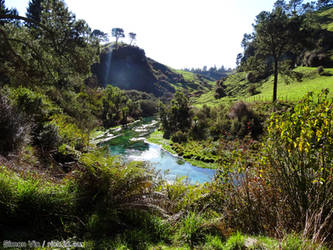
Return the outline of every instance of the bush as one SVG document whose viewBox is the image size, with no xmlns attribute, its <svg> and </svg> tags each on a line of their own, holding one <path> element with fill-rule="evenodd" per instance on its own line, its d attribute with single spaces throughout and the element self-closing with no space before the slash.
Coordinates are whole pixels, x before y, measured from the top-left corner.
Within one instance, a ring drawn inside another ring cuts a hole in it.
<svg viewBox="0 0 333 250">
<path fill-rule="evenodd" d="M 308 232 L 311 237 L 317 234 L 323 236 L 325 232 L 332 238 L 332 231 L 324 231 L 329 229 L 322 224 L 326 220 L 325 225 L 329 220 L 328 224 L 333 225 L 333 187 L 332 173 L 333 157 L 333 100 L 328 97 L 328 90 L 324 90 L 317 99 L 310 93 L 299 103 L 292 109 L 281 114 L 273 114 L 269 122 L 267 142 L 265 144 L 266 160 L 269 167 L 269 173 L 270 183 L 281 190 L 281 194 L 286 201 L 290 211 L 289 220 L 291 215 L 295 225 L 299 224 L 299 230 L 304 227 L 303 222 L 307 220 L 307 224 L 314 224 Z M 310 220 L 311 214 L 316 215 L 322 228 L 316 229 L 315 221 Z"/>
<path fill-rule="evenodd" d="M 257 138 L 262 132 L 262 125 L 261 125 L 259 117 L 251 110 L 248 107 L 244 102 L 239 102 L 234 104 L 231 108 L 229 113 L 229 117 L 233 119 L 231 123 L 231 133 L 236 136 L 241 138 L 248 134 L 250 134 L 253 138 Z"/>
<path fill-rule="evenodd" d="M 38 133 L 35 137 L 35 142 L 43 151 L 47 151 L 51 150 L 56 149 L 60 146 L 61 142 L 61 138 L 59 134 L 58 128 L 55 125 L 51 124 L 47 124 L 43 126 L 43 127 Z"/>
<path fill-rule="evenodd" d="M 274 235 L 278 232 L 303 232 L 304 237 L 311 238 L 316 243 L 333 240 L 332 228 L 333 222 L 333 175 L 332 171 L 333 161 L 333 100 L 328 97 L 328 92 L 326 89 L 317 99 L 311 93 L 305 98 L 289 110 L 280 114 L 275 112 L 267 123 L 267 136 L 259 150 L 259 154 L 253 155 L 246 149 L 235 151 L 231 162 L 221 162 L 223 166 L 217 174 L 217 179 L 220 183 L 224 199 L 223 204 L 224 215 L 230 226 L 248 233 L 265 233 Z"/>
<path fill-rule="evenodd" d="M 323 66 L 319 66 L 317 69 L 318 74 L 321 75 L 324 73 L 324 67 Z"/>
<path fill-rule="evenodd" d="M 261 92 L 257 91 L 256 87 L 252 85 L 252 86 L 249 87 L 248 91 L 251 96 L 255 95 Z"/>
<path fill-rule="evenodd" d="M 9 171 L 4 167 L 0 166 L 0 213 L 1 229 L 11 229 L 0 232 L 4 238 L 14 238 L 18 240 L 26 240 L 42 238 L 44 240 L 51 239 L 60 234 L 68 234 L 70 229 L 69 224 L 77 222 L 73 215 L 75 209 L 73 201 L 74 196 L 72 191 L 69 188 L 68 182 L 61 184 L 48 183 L 34 175 L 25 174 L 24 178 L 16 173 Z M 16 236 L 11 235 L 14 231 Z"/>
<path fill-rule="evenodd" d="M 157 104 L 155 101 L 151 100 L 142 100 L 141 102 L 140 100 L 140 105 L 142 113 L 142 116 L 145 117 L 153 116 L 158 111 Z"/>
<path fill-rule="evenodd" d="M 7 155 L 11 152 L 18 150 L 23 143 L 27 141 L 28 137 L 29 131 L 28 127 L 24 120 L 22 114 L 18 113 L 15 107 L 11 105 L 9 99 L 5 96 L 0 95 L 0 131 L 1 135 L 0 146 L 0 154 Z"/>
<path fill-rule="evenodd" d="M 216 92 L 214 96 L 216 99 L 219 99 L 226 96 L 226 95 L 225 91 L 223 87 L 217 87 L 215 92 Z"/>
<path fill-rule="evenodd" d="M 248 72 L 246 76 L 247 81 L 251 83 L 253 83 L 257 81 L 255 74 L 252 72 Z"/>
<path fill-rule="evenodd" d="M 195 212 L 190 212 L 183 220 L 179 229 L 179 230 L 176 235 L 176 239 L 182 240 L 183 241 L 190 245 L 192 249 L 195 243 L 196 244 L 204 240 L 204 236 L 203 232 L 202 227 L 205 221 L 204 220 L 201 216 L 194 213 Z"/>
<path fill-rule="evenodd" d="M 15 89 L 11 90 L 10 97 L 14 102 L 18 110 L 23 113 L 27 115 L 30 120 L 36 123 L 42 123 L 48 120 L 49 117 L 53 114 L 61 113 L 61 109 L 53 105 L 51 101 L 44 95 L 26 88 L 20 87 Z"/>
<path fill-rule="evenodd" d="M 179 131 L 176 132 L 171 138 L 172 141 L 178 143 L 186 142 L 188 137 L 187 133 L 183 132 L 179 130 Z"/>
</svg>

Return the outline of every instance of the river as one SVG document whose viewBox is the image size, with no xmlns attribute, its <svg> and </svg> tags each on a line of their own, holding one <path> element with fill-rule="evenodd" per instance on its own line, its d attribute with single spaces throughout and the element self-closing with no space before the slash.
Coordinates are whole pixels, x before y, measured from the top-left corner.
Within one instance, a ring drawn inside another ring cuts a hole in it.
<svg viewBox="0 0 333 250">
<path fill-rule="evenodd" d="M 191 184 L 202 183 L 211 181 L 215 173 L 214 169 L 201 168 L 194 166 L 180 158 L 171 154 L 163 149 L 158 145 L 147 142 L 146 139 L 158 126 L 157 122 L 151 118 L 147 118 L 142 121 L 131 124 L 124 128 L 113 131 L 115 138 L 108 141 L 109 148 L 112 155 L 121 155 L 125 161 L 130 161 L 132 160 L 149 162 L 157 170 L 161 173 L 166 180 L 173 181 L 178 177 L 186 176 Z"/>
</svg>

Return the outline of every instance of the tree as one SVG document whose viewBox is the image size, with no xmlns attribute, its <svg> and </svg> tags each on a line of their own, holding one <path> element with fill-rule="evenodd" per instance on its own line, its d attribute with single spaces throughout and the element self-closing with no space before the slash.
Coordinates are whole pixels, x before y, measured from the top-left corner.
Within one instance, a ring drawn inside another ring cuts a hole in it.
<svg viewBox="0 0 333 250">
<path fill-rule="evenodd" d="M 76 20 L 75 15 L 69 11 L 62 0 L 50 0 L 41 2 L 41 7 L 40 22 L 33 19 L 16 15 L 4 14 L 0 14 L 0 20 L 23 20 L 35 25 L 35 29 L 28 29 L 8 25 L 0 28 L 1 46 L 0 54 L 5 59 L 4 63 L 0 60 L 0 65 L 5 73 L 5 77 L 9 78 L 8 83 L 33 84 L 51 84 L 60 87 L 65 87 L 69 85 L 70 79 L 86 79 L 90 72 L 90 66 L 97 58 L 96 51 L 98 49 L 92 46 L 90 38 L 90 27 L 82 20 Z"/>
<path fill-rule="evenodd" d="M 303 0 L 290 0 L 287 6 L 288 6 L 288 7 L 290 14 L 295 15 L 302 13 L 303 9 L 302 3 L 303 5 Z"/>
<path fill-rule="evenodd" d="M 236 59 L 236 65 L 237 67 L 240 66 L 243 55 L 242 53 L 238 53 Z"/>
<path fill-rule="evenodd" d="M 287 5 L 285 1 L 286 0 L 277 0 L 274 4 L 274 8 L 283 8 L 281 9 L 286 10 L 287 9 Z"/>
<path fill-rule="evenodd" d="M 281 7 L 278 7 L 271 12 L 262 11 L 256 18 L 256 23 L 253 25 L 255 30 L 255 36 L 254 41 L 256 49 L 256 53 L 271 57 L 273 61 L 274 84 L 273 91 L 273 103 L 276 102 L 277 96 L 277 87 L 279 67 L 279 63 L 283 58 L 284 54 L 288 52 L 296 49 L 299 43 L 302 39 L 301 32 L 301 25 L 302 23 L 300 18 L 296 17 L 289 18 L 287 14 L 283 10 Z"/>
<path fill-rule="evenodd" d="M 6 8 L 5 4 L 5 0 L 0 0 L 0 15 L 18 15 L 18 13 L 16 9 L 14 8 L 15 9 L 10 9 Z M 2 18 L 4 19 L 0 20 L 0 26 L 5 24 L 6 23 L 10 22 L 15 23 L 16 21 L 14 20 Z"/>
<path fill-rule="evenodd" d="M 124 30 L 121 28 L 113 28 L 112 31 L 112 36 L 116 38 L 116 45 L 117 47 L 118 40 L 119 38 L 123 38 L 125 37 Z"/>
<path fill-rule="evenodd" d="M 93 30 L 90 36 L 93 38 L 94 38 L 101 42 L 108 42 L 108 34 L 104 32 L 97 29 Z"/>
<path fill-rule="evenodd" d="M 332 7 L 333 5 L 333 0 L 318 0 L 317 5 L 317 6 L 319 9 L 322 8 Z"/>
<path fill-rule="evenodd" d="M 168 138 L 174 134 L 178 131 L 187 132 L 191 127 L 192 115 L 190 107 L 188 98 L 181 92 L 177 91 L 174 96 L 169 106 L 167 107 L 161 103 L 160 108 L 160 116 L 165 138 Z"/>
<path fill-rule="evenodd" d="M 42 6 L 42 2 L 45 0 L 30 0 L 29 3 L 26 14 L 26 17 L 33 20 L 38 23 L 42 22 L 41 21 Z M 29 27 L 35 27 L 36 29 L 36 24 L 29 22 L 28 22 L 25 24 Z"/>
<path fill-rule="evenodd" d="M 134 33 L 130 32 L 129 35 L 130 39 L 131 39 L 130 44 L 130 46 L 135 39 L 136 41 L 136 33 Z"/>
</svg>

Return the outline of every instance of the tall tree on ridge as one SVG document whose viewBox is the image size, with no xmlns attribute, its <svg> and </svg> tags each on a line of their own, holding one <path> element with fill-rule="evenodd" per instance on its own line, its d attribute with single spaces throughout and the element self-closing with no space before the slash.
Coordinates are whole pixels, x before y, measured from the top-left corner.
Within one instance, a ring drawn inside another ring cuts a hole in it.
<svg viewBox="0 0 333 250">
<path fill-rule="evenodd" d="M 130 32 L 129 34 L 130 40 L 131 38 L 130 44 L 130 46 L 135 39 L 136 41 L 136 33 Z"/>
<path fill-rule="evenodd" d="M 119 38 L 123 38 L 125 37 L 124 30 L 121 28 L 113 28 L 112 31 L 112 36 L 116 38 L 116 48 L 118 44 L 118 40 Z"/>
</svg>

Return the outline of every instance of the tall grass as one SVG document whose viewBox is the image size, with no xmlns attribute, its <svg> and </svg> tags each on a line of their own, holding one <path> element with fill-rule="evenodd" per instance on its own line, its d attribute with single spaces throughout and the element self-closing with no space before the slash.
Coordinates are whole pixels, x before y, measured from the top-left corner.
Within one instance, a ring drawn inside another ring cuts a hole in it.
<svg viewBox="0 0 333 250">
<path fill-rule="evenodd" d="M 66 234 L 65 229 L 68 221 L 75 220 L 74 212 L 74 195 L 70 188 L 69 182 L 62 184 L 53 185 L 32 175 L 23 177 L 15 173 L 8 171 L 4 166 L 0 166 L 0 218 L 1 224 L 6 228 L 2 228 L 4 235 L 10 237 L 15 237 L 15 239 L 31 239 L 32 236 L 40 237 L 46 239 L 60 235 Z"/>
</svg>

